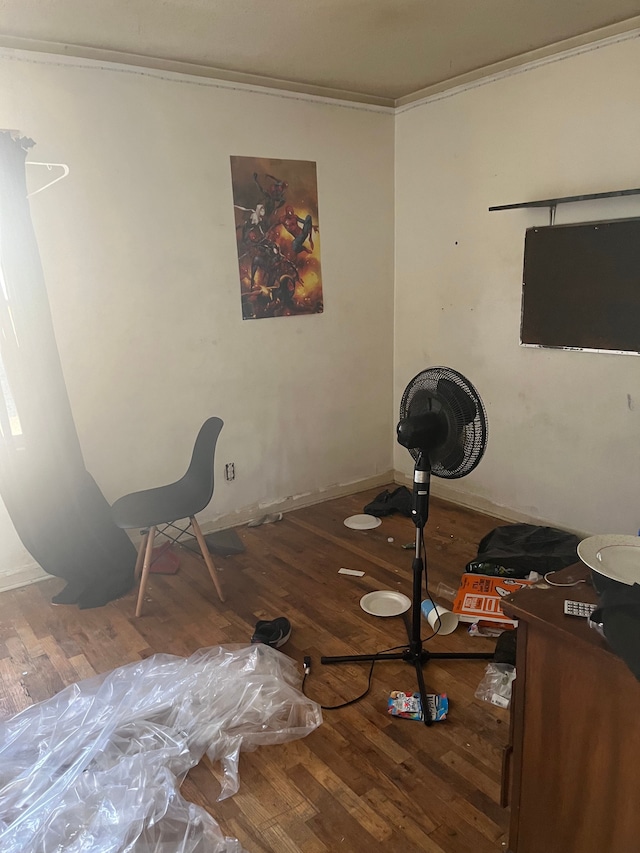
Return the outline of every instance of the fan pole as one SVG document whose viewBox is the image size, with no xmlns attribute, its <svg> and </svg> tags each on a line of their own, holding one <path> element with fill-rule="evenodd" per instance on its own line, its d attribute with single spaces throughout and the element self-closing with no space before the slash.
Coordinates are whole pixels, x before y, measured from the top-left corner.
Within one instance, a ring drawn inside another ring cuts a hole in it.
<svg viewBox="0 0 640 853">
<path fill-rule="evenodd" d="M 413 589 L 412 596 L 412 618 L 411 631 L 407 630 L 409 641 L 408 655 L 404 658 L 413 664 L 415 668 L 423 713 L 423 718 L 425 725 L 429 726 L 432 722 L 428 704 L 428 697 L 423 672 L 423 666 L 429 655 L 424 651 L 421 636 L 421 615 L 422 581 L 425 570 L 423 558 L 423 527 L 426 520 L 414 515 L 414 521 L 416 525 L 415 544 L 415 551 L 412 566 Z M 428 492 L 428 479 L 427 481 L 427 494 Z"/>
<path fill-rule="evenodd" d="M 414 474 L 412 508 L 412 519 L 416 529 L 415 538 L 415 550 L 412 565 L 413 588 L 412 593 L 412 623 L 409 635 L 409 645 L 411 653 L 421 660 L 422 652 L 421 629 L 421 614 L 422 584 L 425 567 L 423 559 L 424 549 L 423 545 L 424 527 L 428 519 L 431 470 L 427 453 L 420 452 L 414 466 Z M 423 709 L 426 709 L 425 697 L 421 688 L 421 697 L 423 701 Z M 418 682 L 422 683 L 422 671 L 420 664 Z M 428 715 L 425 711 L 425 722 Z"/>
</svg>

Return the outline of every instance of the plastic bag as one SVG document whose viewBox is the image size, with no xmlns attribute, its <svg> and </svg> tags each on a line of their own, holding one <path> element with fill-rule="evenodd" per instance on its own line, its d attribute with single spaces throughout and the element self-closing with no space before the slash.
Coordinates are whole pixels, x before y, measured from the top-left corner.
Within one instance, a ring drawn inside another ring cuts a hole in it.
<svg viewBox="0 0 640 853">
<path fill-rule="evenodd" d="M 476 690 L 475 697 L 503 708 L 508 708 L 510 703 L 512 688 L 512 683 L 516 675 L 515 667 L 510 664 L 492 662 L 487 665 L 483 679 Z"/>
<path fill-rule="evenodd" d="M 232 853 L 244 853 L 238 840 L 224 837 L 215 821 L 205 810 L 182 799 L 178 789 L 188 770 L 199 762 L 205 751 L 212 761 L 222 761 L 224 779 L 219 800 L 237 792 L 239 752 L 304 737 L 323 722 L 319 706 L 299 692 L 300 677 L 292 660 L 269 646 L 260 645 L 203 649 L 187 659 L 161 654 L 68 687 L 54 697 L 25 710 L 0 725 L 0 850 L 4 853 Z"/>
<path fill-rule="evenodd" d="M 476 558 L 467 564 L 465 571 L 471 573 L 518 578 L 525 578 L 532 571 L 542 573 L 555 571 L 578 562 L 577 547 L 581 539 L 573 534 L 556 528 L 523 524 L 513 524 L 495 528 L 484 537 L 479 544 Z"/>
</svg>

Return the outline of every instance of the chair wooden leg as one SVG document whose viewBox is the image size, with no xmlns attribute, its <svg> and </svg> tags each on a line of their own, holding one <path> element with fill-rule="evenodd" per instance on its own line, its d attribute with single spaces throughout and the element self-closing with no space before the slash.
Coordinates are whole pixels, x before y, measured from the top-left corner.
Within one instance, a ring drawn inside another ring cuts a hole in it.
<svg viewBox="0 0 640 853">
<path fill-rule="evenodd" d="M 142 531 L 142 539 L 138 551 L 137 560 L 135 565 L 134 574 L 135 579 L 138 580 L 142 569 L 146 546 L 149 534 L 149 529 Z"/>
<path fill-rule="evenodd" d="M 203 557 L 218 594 L 221 602 L 225 601 L 219 580 L 217 576 L 217 572 L 205 540 L 199 525 L 195 517 L 190 517 L 190 521 L 200 548 Z"/>
<path fill-rule="evenodd" d="M 141 615 L 144 595 L 149 573 L 152 560 L 152 552 L 156 529 L 153 525 L 149 530 L 146 540 L 146 545 L 144 555 L 144 559 L 135 614 L 136 618 Z"/>
</svg>

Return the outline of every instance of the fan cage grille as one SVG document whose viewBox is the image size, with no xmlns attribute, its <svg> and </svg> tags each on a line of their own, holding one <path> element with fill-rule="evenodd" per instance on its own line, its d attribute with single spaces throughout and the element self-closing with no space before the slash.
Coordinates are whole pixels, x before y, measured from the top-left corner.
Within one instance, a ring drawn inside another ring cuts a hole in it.
<svg viewBox="0 0 640 853">
<path fill-rule="evenodd" d="M 400 418 L 404 419 L 411 414 L 413 401 L 426 395 L 437 400 L 447 408 L 451 417 L 451 423 L 458 436 L 455 446 L 444 458 L 431 460 L 431 470 L 434 475 L 447 479 L 457 479 L 467 475 L 477 466 L 485 451 L 488 435 L 486 412 L 482 401 L 476 389 L 466 377 L 451 368 L 443 367 L 432 367 L 421 372 L 410 381 L 405 390 L 400 404 Z M 416 462 L 421 452 L 418 447 L 408 450 Z"/>
</svg>

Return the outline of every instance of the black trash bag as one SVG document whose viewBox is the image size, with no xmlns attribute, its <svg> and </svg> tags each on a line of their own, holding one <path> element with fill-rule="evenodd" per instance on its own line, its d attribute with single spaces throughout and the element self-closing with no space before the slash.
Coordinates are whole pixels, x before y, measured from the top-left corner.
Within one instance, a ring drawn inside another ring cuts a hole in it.
<svg viewBox="0 0 640 853">
<path fill-rule="evenodd" d="M 549 527 L 524 524 L 514 524 L 497 527 L 484 537 L 479 544 L 477 557 L 466 565 L 466 572 L 496 576 L 523 578 L 533 571 L 543 574 L 561 569 L 578 562 L 577 547 L 581 539 L 569 532 Z"/>
<path fill-rule="evenodd" d="M 638 680 L 640 680 L 640 584 L 627 585 L 605 577 L 592 571 L 593 585 L 599 597 L 598 609 L 590 616 L 593 622 L 601 624 L 606 640 L 615 653 L 621 657 Z"/>
<path fill-rule="evenodd" d="M 404 516 L 411 517 L 412 501 L 412 494 L 404 485 L 391 492 L 386 490 L 378 495 L 374 500 L 364 507 L 364 513 L 379 517 L 388 516 L 397 511 Z"/>
<path fill-rule="evenodd" d="M 497 639 L 493 659 L 495 663 L 508 664 L 515 666 L 516 662 L 517 628 L 513 628 L 502 632 Z"/>
</svg>

